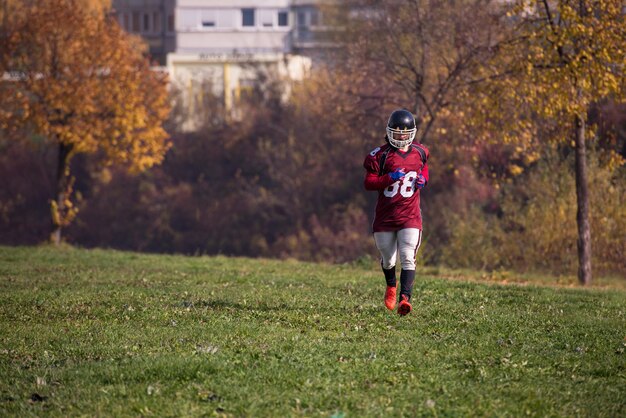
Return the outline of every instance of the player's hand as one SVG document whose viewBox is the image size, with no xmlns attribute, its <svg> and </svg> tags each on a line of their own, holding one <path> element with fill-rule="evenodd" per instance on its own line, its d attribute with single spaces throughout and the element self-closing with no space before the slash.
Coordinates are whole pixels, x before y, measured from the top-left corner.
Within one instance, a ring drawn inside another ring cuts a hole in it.
<svg viewBox="0 0 626 418">
<path fill-rule="evenodd" d="M 405 173 L 403 168 L 397 168 L 396 170 L 390 173 L 389 174 L 392 180 L 397 181 L 401 179 L 405 176 Z"/>
<path fill-rule="evenodd" d="M 424 176 L 421 174 L 419 174 L 416 179 L 415 184 L 418 189 L 422 189 L 426 184 L 426 180 Z"/>
</svg>

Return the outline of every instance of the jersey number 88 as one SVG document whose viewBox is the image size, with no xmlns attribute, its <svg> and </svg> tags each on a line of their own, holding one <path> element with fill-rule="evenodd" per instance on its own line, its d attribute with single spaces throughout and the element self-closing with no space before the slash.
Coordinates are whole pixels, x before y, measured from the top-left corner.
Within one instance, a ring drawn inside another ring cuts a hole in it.
<svg viewBox="0 0 626 418">
<path fill-rule="evenodd" d="M 414 171 L 409 171 L 402 179 L 395 182 L 384 190 L 384 195 L 390 198 L 394 197 L 398 192 L 405 198 L 412 197 L 415 191 L 415 187 L 414 184 L 418 174 Z"/>
</svg>

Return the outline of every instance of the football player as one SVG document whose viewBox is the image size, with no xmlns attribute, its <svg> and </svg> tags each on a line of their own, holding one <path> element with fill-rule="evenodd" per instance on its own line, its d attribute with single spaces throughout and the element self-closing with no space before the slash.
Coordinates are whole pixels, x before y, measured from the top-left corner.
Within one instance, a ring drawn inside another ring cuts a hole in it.
<svg viewBox="0 0 626 418">
<path fill-rule="evenodd" d="M 404 109 L 397 109 L 390 114 L 386 129 L 386 143 L 372 150 L 365 159 L 364 166 L 366 173 L 364 184 L 366 189 L 378 192 L 373 231 L 375 244 L 381 255 L 381 265 L 387 285 L 384 300 L 386 307 L 390 310 L 395 310 L 397 299 L 396 264 L 398 252 L 401 265 L 400 282 L 400 295 L 397 313 L 403 316 L 412 311 L 410 300 L 415 276 L 415 257 L 422 240 L 422 219 L 420 207 L 420 190 L 428 184 L 429 176 L 427 163 L 429 156 L 429 151 L 424 145 L 414 142 L 418 126 L 412 113 Z"/>
</svg>

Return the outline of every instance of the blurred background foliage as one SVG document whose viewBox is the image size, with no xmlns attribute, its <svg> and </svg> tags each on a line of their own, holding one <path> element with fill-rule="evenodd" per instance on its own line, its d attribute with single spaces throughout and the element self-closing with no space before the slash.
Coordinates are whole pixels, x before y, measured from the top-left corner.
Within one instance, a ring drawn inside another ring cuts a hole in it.
<svg viewBox="0 0 626 418">
<path fill-rule="evenodd" d="M 296 91 L 291 102 L 283 103 L 276 98 L 282 93 L 276 84 L 273 93 L 245 103 L 243 121 L 234 122 L 225 117 L 211 122 L 195 133 L 175 133 L 164 163 L 136 176 L 119 167 L 102 167 L 93 156 L 80 156 L 73 162 L 80 213 L 66 233 L 67 242 L 86 247 L 107 247 L 141 251 L 299 258 L 306 260 L 341 262 L 377 256 L 369 233 L 376 194 L 364 191 L 362 161 L 369 150 L 383 142 L 386 112 L 371 123 L 380 127 L 378 135 L 366 141 L 359 137 L 362 127 L 352 126 L 347 115 L 333 108 L 336 103 L 310 98 L 318 89 L 313 78 Z M 420 252 L 421 263 L 488 269 L 536 270 L 570 274 L 576 271 L 575 197 L 572 148 L 548 144 L 539 156 L 527 160 L 508 145 L 479 145 L 456 135 L 455 118 L 446 118 L 446 132 L 432 132 L 425 142 L 431 148 L 431 182 L 423 192 L 422 209 L 425 219 L 425 240 Z M 0 174 L 5 181 L 0 193 L 0 239 L 3 244 L 37 244 L 44 240 L 49 229 L 48 200 L 54 185 L 48 174 L 55 164 L 55 151 L 35 135 L 27 142 L 1 141 Z M 626 168 L 610 164 L 611 152 L 625 153 L 617 145 L 625 142 L 626 115 L 607 104 L 596 113 L 609 140 L 597 132 L 590 157 L 594 269 L 601 274 L 626 274 L 623 259 L 626 249 Z M 219 109 L 218 97 L 213 105 Z"/>
<path fill-rule="evenodd" d="M 576 201 L 573 146 L 553 139 L 565 133 L 539 117 L 532 121 L 534 135 L 518 143 L 499 140 L 501 132 L 494 129 L 487 134 L 466 119 L 473 104 L 462 88 L 461 77 L 450 77 L 443 64 L 433 61 L 425 69 L 427 88 L 417 91 L 402 87 L 403 75 L 391 80 L 387 61 L 363 61 L 364 55 L 356 49 L 356 54 L 340 54 L 332 65 L 317 68 L 307 80 L 290 86 L 289 99 L 285 100 L 285 85 L 270 74 L 263 74 L 254 88 L 239 103 L 236 117 L 225 111 L 221 98 L 205 93 L 202 97 L 203 127 L 192 133 L 179 130 L 186 111 L 174 88 L 170 92 L 174 103 L 166 127 L 172 142 L 162 164 L 135 175 L 120 167 L 101 164 L 98 155 L 78 155 L 72 160 L 78 216 L 65 232 L 65 240 L 74 245 L 154 252 L 290 258 L 341 263 L 378 255 L 370 231 L 376 196 L 363 190 L 363 160 L 370 150 L 383 143 L 388 113 L 399 106 L 415 109 L 430 129 L 421 139 L 431 150 L 431 181 L 422 192 L 422 211 L 425 219 L 424 243 L 418 256 L 420 263 L 495 270 L 506 269 L 575 274 L 577 266 Z M 600 274 L 626 275 L 626 165 L 626 106 L 608 98 L 590 108 L 588 137 L 594 271 Z M 31 245 L 45 241 L 50 228 L 49 199 L 54 192 L 55 149 L 34 133 L 22 132 L 23 142 L 5 134 L 0 135 L 0 244 Z M 453 36 L 442 44 L 449 52 L 443 61 L 459 59 L 470 72 L 483 53 L 461 42 L 458 33 L 442 31 Z M 480 36 L 490 37 L 490 32 L 468 16 L 440 12 L 443 20 L 466 18 L 455 26 L 465 39 L 474 26 L 481 27 Z M 364 45 L 361 38 L 358 49 L 374 45 L 370 56 L 385 50 L 386 42 Z M 429 37 L 444 30 L 434 26 Z"/>
</svg>

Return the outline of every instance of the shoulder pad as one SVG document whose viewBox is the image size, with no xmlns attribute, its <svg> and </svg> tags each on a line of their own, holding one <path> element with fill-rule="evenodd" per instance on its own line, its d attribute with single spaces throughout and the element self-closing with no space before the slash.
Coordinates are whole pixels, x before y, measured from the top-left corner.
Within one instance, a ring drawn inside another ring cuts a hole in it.
<svg viewBox="0 0 626 418">
<path fill-rule="evenodd" d="M 372 150 L 369 154 L 370 156 L 374 157 L 381 149 L 381 147 L 376 147 L 376 148 Z"/>
</svg>

